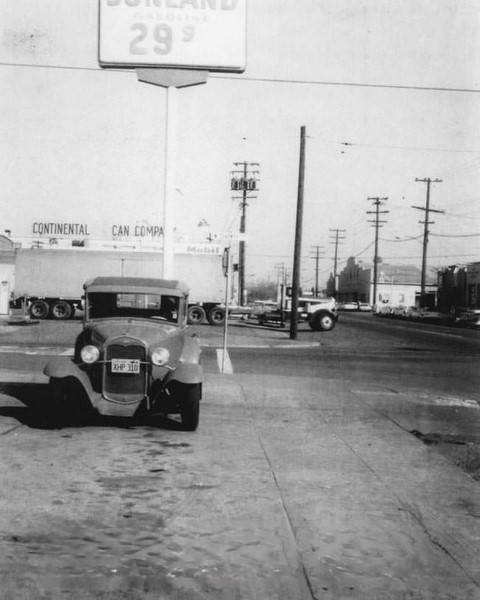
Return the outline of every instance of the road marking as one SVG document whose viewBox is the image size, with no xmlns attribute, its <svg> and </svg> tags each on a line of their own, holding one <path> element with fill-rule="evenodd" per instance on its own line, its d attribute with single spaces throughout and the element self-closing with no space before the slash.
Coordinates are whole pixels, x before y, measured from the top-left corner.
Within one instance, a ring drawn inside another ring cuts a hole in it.
<svg viewBox="0 0 480 600">
<path fill-rule="evenodd" d="M 432 330 L 411 326 L 408 331 L 413 331 L 421 333 L 426 333 L 432 335 L 443 336 L 447 337 L 462 338 L 463 340 L 463 336 L 458 334 L 441 331 L 434 331 Z M 394 329 L 406 331 L 406 327 L 400 325 L 389 323 L 389 328 Z"/>
<path fill-rule="evenodd" d="M 387 390 L 386 391 L 380 390 L 351 390 L 351 392 L 355 394 L 376 395 L 398 395 L 398 392 L 395 392 Z"/>
<path fill-rule="evenodd" d="M 293 342 L 291 343 L 288 342 L 284 343 L 271 343 L 267 344 L 255 343 L 231 343 L 229 348 L 242 349 L 307 349 L 321 346 L 321 342 L 307 342 L 305 343 L 301 342 L 297 343 Z M 202 348 L 214 348 L 220 345 L 217 343 L 204 342 L 200 344 Z"/>
<path fill-rule="evenodd" d="M 0 353 L 16 354 L 35 355 L 58 355 L 60 352 L 64 352 L 71 349 L 65 349 L 65 347 L 39 346 L 0 346 Z"/>
<path fill-rule="evenodd" d="M 480 403 L 474 399 L 466 399 L 450 396 L 434 396 L 431 394 L 419 394 L 418 396 L 413 398 L 414 401 L 427 403 L 442 406 L 475 408 L 476 409 L 480 409 Z M 400 395 L 412 399 L 413 393 L 407 394 L 403 392 L 397 392 L 390 390 L 366 390 L 352 389 L 351 392 L 358 395 L 381 396 L 398 396 Z"/>
<path fill-rule="evenodd" d="M 217 358 L 217 362 L 220 373 L 229 374 L 233 374 L 233 367 L 227 350 L 225 350 L 225 355 L 223 349 L 216 349 Z"/>
</svg>

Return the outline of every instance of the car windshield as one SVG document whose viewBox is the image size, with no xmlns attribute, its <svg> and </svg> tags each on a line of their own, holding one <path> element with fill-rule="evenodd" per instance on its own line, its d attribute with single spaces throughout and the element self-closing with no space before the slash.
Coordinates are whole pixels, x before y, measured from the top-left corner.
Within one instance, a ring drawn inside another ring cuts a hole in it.
<svg viewBox="0 0 480 600">
<path fill-rule="evenodd" d="M 143 318 L 148 318 L 164 320 L 177 323 L 179 315 L 179 306 L 180 298 L 176 296 L 147 293 L 135 293 L 93 292 L 88 294 L 88 315 L 90 319 L 118 317 Z"/>
</svg>

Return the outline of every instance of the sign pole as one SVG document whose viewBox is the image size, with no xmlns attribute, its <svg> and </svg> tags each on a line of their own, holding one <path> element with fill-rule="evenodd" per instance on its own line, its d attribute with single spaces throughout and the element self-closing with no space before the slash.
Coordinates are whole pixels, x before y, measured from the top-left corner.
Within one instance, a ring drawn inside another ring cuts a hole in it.
<svg viewBox="0 0 480 600">
<path fill-rule="evenodd" d="M 177 88 L 169 85 L 166 89 L 167 98 L 166 101 L 165 146 L 164 177 L 163 224 L 164 228 L 163 251 L 163 278 L 168 279 L 172 279 L 174 275 L 174 231 L 173 204 L 175 200 L 175 185 L 176 155 L 177 105 Z"/>
<path fill-rule="evenodd" d="M 206 83 L 208 76 L 208 72 L 202 71 L 163 69 L 153 69 L 137 69 L 137 77 L 139 81 L 166 88 L 165 135 L 164 182 L 163 215 L 163 270 L 162 277 L 169 280 L 174 278 L 174 207 L 176 188 L 176 155 L 177 145 L 176 141 L 177 135 L 177 107 L 178 89 Z"/>
<path fill-rule="evenodd" d="M 225 364 L 227 352 L 228 324 L 228 315 L 230 299 L 230 289 L 231 281 L 230 283 L 231 271 L 231 246 L 230 246 L 224 250 L 225 271 L 226 280 L 225 297 L 225 316 L 223 338 L 222 363 L 222 374 L 226 373 L 225 372 Z"/>
</svg>

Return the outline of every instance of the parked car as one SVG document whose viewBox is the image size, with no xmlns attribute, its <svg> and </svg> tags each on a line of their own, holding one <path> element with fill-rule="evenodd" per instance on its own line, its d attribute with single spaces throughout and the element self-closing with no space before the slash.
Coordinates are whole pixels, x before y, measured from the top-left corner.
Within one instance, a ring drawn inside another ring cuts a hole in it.
<svg viewBox="0 0 480 600">
<path fill-rule="evenodd" d="M 358 306 L 358 310 L 360 311 L 367 312 L 371 312 L 372 310 L 372 305 L 366 302 L 359 302 Z"/>
<path fill-rule="evenodd" d="M 421 314 L 421 310 L 415 306 L 408 306 L 404 308 L 403 315 L 404 318 L 412 319 L 416 319 L 420 318 Z"/>
<path fill-rule="evenodd" d="M 426 307 L 421 309 L 420 314 L 420 319 L 426 321 L 438 323 L 449 321 L 451 321 L 450 315 L 446 315 L 433 308 Z"/>
<path fill-rule="evenodd" d="M 85 309 L 82 332 L 77 337 L 73 358 L 58 356 L 49 361 L 43 372 L 50 378 L 51 414 L 60 421 L 81 403 L 82 396 L 88 400 L 87 404 L 102 415 L 128 417 L 141 413 L 180 414 L 182 429 L 193 431 L 198 427 L 203 375 L 200 359 L 200 346 L 198 337 L 187 328 L 188 288 L 182 282 L 156 279 L 112 277 L 98 277 L 85 283 Z"/>
<path fill-rule="evenodd" d="M 399 305 L 392 308 L 391 312 L 392 316 L 399 318 L 401 318 L 405 317 L 405 311 L 407 307 L 403 305 Z"/>
<path fill-rule="evenodd" d="M 359 309 L 359 302 L 355 302 L 351 301 L 353 302 L 348 302 L 340 303 L 338 306 L 338 310 L 345 311 L 358 311 Z"/>
<path fill-rule="evenodd" d="M 381 303 L 377 305 L 376 305 L 375 309 L 374 313 L 378 316 L 391 316 L 392 314 L 392 307 L 387 303 Z"/>
</svg>

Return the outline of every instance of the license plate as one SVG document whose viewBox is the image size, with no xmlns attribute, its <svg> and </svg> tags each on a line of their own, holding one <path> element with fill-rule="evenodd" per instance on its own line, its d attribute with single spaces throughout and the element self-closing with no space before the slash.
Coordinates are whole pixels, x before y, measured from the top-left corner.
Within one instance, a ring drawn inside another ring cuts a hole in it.
<svg viewBox="0 0 480 600">
<path fill-rule="evenodd" d="M 140 360 L 132 359 L 112 359 L 111 364 L 111 369 L 112 373 L 129 373 L 136 374 L 140 373 Z"/>
</svg>

